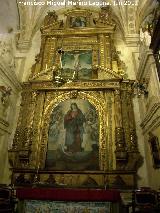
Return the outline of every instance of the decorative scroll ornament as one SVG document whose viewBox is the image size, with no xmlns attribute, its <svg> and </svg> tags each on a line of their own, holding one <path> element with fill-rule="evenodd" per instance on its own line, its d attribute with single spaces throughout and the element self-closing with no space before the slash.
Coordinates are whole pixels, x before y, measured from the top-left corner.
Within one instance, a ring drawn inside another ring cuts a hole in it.
<svg viewBox="0 0 160 213">
<path fill-rule="evenodd" d="M 3 105 L 5 105 L 7 101 L 8 98 L 11 94 L 12 89 L 10 87 L 0 86 L 0 91 L 2 92 L 1 101 Z"/>
<path fill-rule="evenodd" d="M 96 18 L 93 20 L 96 26 L 99 27 L 105 27 L 107 25 L 114 25 L 111 19 L 112 15 L 112 12 L 110 7 L 108 6 L 104 7 L 102 7 L 100 12 L 99 13 L 99 17 L 97 20 Z"/>
<path fill-rule="evenodd" d="M 12 90 L 10 87 L 0 86 L 0 98 L 1 96 L 0 103 L 1 101 L 0 108 L 0 116 L 1 114 L 3 118 L 4 116 L 5 118 L 7 110 L 9 106 L 11 92 Z"/>
<path fill-rule="evenodd" d="M 41 30 L 42 33 L 48 31 L 46 30 L 55 29 L 63 28 L 63 22 L 61 19 L 59 22 L 58 17 L 55 11 L 53 10 L 54 11 L 49 11 L 47 15 L 44 20 L 43 25 L 40 30 Z"/>
</svg>

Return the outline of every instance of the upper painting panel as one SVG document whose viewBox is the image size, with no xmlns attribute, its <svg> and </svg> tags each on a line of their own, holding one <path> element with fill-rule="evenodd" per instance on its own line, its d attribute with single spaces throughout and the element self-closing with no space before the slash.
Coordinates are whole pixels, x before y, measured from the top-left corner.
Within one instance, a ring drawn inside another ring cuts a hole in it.
<svg viewBox="0 0 160 213">
<path fill-rule="evenodd" d="M 91 79 L 92 75 L 92 51 L 90 50 L 81 50 L 77 51 L 66 51 L 62 56 L 62 75 L 64 78 L 75 79 Z"/>
<path fill-rule="evenodd" d="M 87 20 L 86 22 L 86 17 L 79 16 L 77 17 L 71 17 L 70 20 L 70 27 L 74 27 L 72 28 L 77 27 L 86 27 L 87 23 L 86 24 Z"/>
</svg>

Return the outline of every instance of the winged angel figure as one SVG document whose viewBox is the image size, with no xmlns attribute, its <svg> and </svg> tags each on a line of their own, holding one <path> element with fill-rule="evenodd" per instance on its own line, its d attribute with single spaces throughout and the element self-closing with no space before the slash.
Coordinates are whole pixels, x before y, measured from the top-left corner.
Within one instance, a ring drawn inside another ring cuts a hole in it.
<svg viewBox="0 0 160 213">
<path fill-rule="evenodd" d="M 86 109 L 84 114 L 81 109 L 79 107 L 77 103 L 70 103 L 70 109 L 65 114 L 65 116 L 61 106 L 57 106 L 53 112 L 51 117 L 51 121 L 49 129 L 49 142 L 53 143 L 58 145 L 56 147 L 61 149 L 65 152 L 72 153 L 87 152 L 94 151 L 92 150 L 96 147 L 98 147 L 99 135 L 99 130 L 98 115 L 96 111 L 92 105 L 89 105 L 88 109 Z"/>
</svg>

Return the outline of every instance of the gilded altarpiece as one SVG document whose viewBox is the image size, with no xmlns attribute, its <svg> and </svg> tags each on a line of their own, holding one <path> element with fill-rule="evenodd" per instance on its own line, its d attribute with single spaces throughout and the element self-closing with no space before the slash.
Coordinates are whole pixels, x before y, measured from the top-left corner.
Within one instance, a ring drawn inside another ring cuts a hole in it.
<svg viewBox="0 0 160 213">
<path fill-rule="evenodd" d="M 121 64 L 117 59 L 117 70 L 112 70 L 113 54 L 113 43 L 110 37 L 114 34 L 115 25 L 107 13 L 111 11 L 104 8 L 97 14 L 97 18 L 93 18 L 90 10 L 77 9 L 66 11 L 65 20 L 59 20 L 55 12 L 48 12 L 41 27 L 42 39 L 40 52 L 36 58 L 36 62 L 32 67 L 32 71 L 28 81 L 23 85 L 21 109 L 12 148 L 9 152 L 13 175 L 12 181 L 16 185 L 51 185 L 57 187 L 90 187 L 105 188 L 109 187 L 122 188 L 132 188 L 136 186 L 135 178 L 137 167 L 137 162 L 140 157 L 137 146 L 132 99 L 132 86 L 133 82 L 129 80 L 124 80 Z M 57 83 L 58 76 L 61 81 Z"/>
</svg>

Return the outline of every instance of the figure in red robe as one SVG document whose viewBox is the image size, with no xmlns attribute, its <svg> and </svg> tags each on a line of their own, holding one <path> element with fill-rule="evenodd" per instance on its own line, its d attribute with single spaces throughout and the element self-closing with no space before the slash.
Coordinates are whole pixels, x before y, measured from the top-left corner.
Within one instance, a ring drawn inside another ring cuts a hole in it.
<svg viewBox="0 0 160 213">
<path fill-rule="evenodd" d="M 67 112 L 64 118 L 64 127 L 66 130 L 65 141 L 65 145 L 67 148 L 66 152 L 73 152 L 71 153 L 78 152 L 82 152 L 83 150 L 81 144 L 82 146 L 83 139 L 84 129 L 83 125 L 86 120 L 85 121 L 85 117 L 82 112 L 78 107 L 76 103 L 72 103 L 71 105 L 71 109 Z"/>
</svg>

